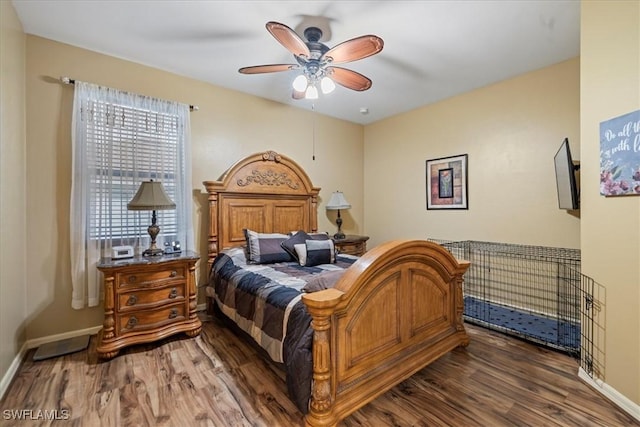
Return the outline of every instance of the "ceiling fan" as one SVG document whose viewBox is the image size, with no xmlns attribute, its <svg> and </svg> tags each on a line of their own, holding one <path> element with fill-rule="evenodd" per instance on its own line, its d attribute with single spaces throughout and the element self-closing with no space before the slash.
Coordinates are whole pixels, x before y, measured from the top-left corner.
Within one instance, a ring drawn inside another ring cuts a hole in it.
<svg viewBox="0 0 640 427">
<path fill-rule="evenodd" d="M 334 66 L 334 64 L 341 64 L 365 58 L 379 53 L 383 48 L 384 42 L 380 37 L 373 35 L 366 35 L 354 38 L 341 43 L 331 48 L 321 42 L 322 32 L 318 27 L 309 27 L 304 30 L 304 35 L 306 42 L 298 36 L 296 32 L 287 26 L 277 22 L 271 21 L 266 24 L 266 28 L 278 42 L 293 54 L 297 64 L 276 64 L 252 66 L 240 68 L 239 72 L 245 74 L 256 74 L 296 70 L 302 70 L 302 74 L 293 81 L 293 99 L 318 99 L 318 85 L 324 94 L 329 93 L 335 89 L 335 82 L 346 88 L 358 91 L 368 90 L 372 85 L 372 81 L 365 76 L 352 70 Z"/>
</svg>

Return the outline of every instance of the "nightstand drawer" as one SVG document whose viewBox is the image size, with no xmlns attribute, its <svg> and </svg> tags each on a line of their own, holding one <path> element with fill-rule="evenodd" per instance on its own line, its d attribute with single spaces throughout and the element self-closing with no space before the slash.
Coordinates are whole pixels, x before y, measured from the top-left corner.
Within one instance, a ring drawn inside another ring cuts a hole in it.
<svg viewBox="0 0 640 427">
<path fill-rule="evenodd" d="M 364 254 L 365 250 L 366 251 L 364 243 L 353 243 L 349 244 L 344 244 L 340 245 L 339 250 L 340 253 L 342 253 L 354 255 L 359 255 Z"/>
<path fill-rule="evenodd" d="M 155 310 L 141 311 L 129 314 L 123 314 L 118 317 L 116 334 L 119 336 L 123 334 L 139 331 L 159 328 L 166 325 L 186 320 L 185 311 L 186 304 L 182 303 L 160 308 Z"/>
<path fill-rule="evenodd" d="M 368 236 L 352 235 L 348 235 L 341 239 L 333 239 L 335 246 L 339 253 L 350 254 L 350 255 L 361 256 L 367 251 L 366 243 L 369 238 Z"/>
<path fill-rule="evenodd" d="M 173 302 L 184 301 L 185 297 L 185 283 L 181 283 L 159 288 L 154 288 L 150 290 L 142 289 L 137 289 L 133 291 L 121 292 L 118 296 L 118 309 L 124 312 L 130 310 L 138 310 Z"/>
<path fill-rule="evenodd" d="M 156 287 L 165 285 L 167 282 L 181 279 L 184 280 L 186 276 L 186 271 L 184 267 L 180 266 L 175 266 L 177 267 L 148 271 L 123 272 L 116 275 L 116 283 L 119 288 L 126 287 L 132 287 L 151 286 Z"/>
</svg>

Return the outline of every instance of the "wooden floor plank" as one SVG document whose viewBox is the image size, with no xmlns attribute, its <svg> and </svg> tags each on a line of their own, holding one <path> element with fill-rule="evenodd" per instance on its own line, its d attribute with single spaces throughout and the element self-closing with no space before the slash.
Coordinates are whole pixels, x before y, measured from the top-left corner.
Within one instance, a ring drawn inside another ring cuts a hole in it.
<svg viewBox="0 0 640 427">
<path fill-rule="evenodd" d="M 94 336 L 85 351 L 37 362 L 32 361 L 33 351 L 29 352 L 0 404 L 0 410 L 68 410 L 71 418 L 62 425 L 75 426 L 216 426 L 265 427 L 302 425 L 303 416 L 288 398 L 282 370 L 269 363 L 215 319 L 205 318 L 201 335 L 193 339 L 180 334 L 160 342 L 123 349 L 117 357 L 108 361 L 97 359 Z M 640 423 L 605 398 L 577 377 L 578 363 L 566 355 L 472 325 L 466 325 L 472 343 L 467 347 L 454 350 L 365 406 L 342 422 L 341 426 L 482 426 L 569 426 L 640 427 Z M 24 421 L 0 419 L 0 426 L 25 426 Z M 40 421 L 27 424 L 39 426 L 61 425 L 60 421 Z"/>
</svg>

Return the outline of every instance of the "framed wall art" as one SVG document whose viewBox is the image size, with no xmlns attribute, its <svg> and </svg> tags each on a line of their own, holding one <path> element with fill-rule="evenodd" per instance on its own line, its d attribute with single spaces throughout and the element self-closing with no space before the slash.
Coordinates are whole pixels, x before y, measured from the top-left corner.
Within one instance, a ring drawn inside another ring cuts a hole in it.
<svg viewBox="0 0 640 427">
<path fill-rule="evenodd" d="M 468 158 L 467 154 L 428 160 L 426 162 L 426 189 L 427 209 L 468 209 L 468 179 L 467 175 L 468 165 Z"/>
<path fill-rule="evenodd" d="M 604 196 L 617 196 L 640 195 L 640 109 L 605 121 L 600 123 L 600 194 Z"/>
</svg>

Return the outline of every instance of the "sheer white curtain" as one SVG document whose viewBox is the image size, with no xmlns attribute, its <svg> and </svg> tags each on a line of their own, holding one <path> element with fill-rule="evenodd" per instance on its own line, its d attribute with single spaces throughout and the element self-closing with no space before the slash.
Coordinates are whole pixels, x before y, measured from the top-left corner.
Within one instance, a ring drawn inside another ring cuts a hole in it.
<svg viewBox="0 0 640 427">
<path fill-rule="evenodd" d="M 189 105 L 182 104 L 129 93 L 76 80 L 75 87 L 72 128 L 72 184 L 70 214 L 72 294 L 72 307 L 76 309 L 98 305 L 101 297 L 102 277 L 96 266 L 101 257 L 110 256 L 111 246 L 132 245 L 138 254 L 149 246 L 147 228 L 151 223 L 151 211 L 128 211 L 126 205 L 135 194 L 141 182 L 147 180 L 161 181 L 170 198 L 176 203 L 176 210 L 157 210 L 158 221 L 161 231 L 156 241 L 161 248 L 163 241 L 180 241 L 183 250 L 194 250 L 192 214 Z"/>
</svg>

